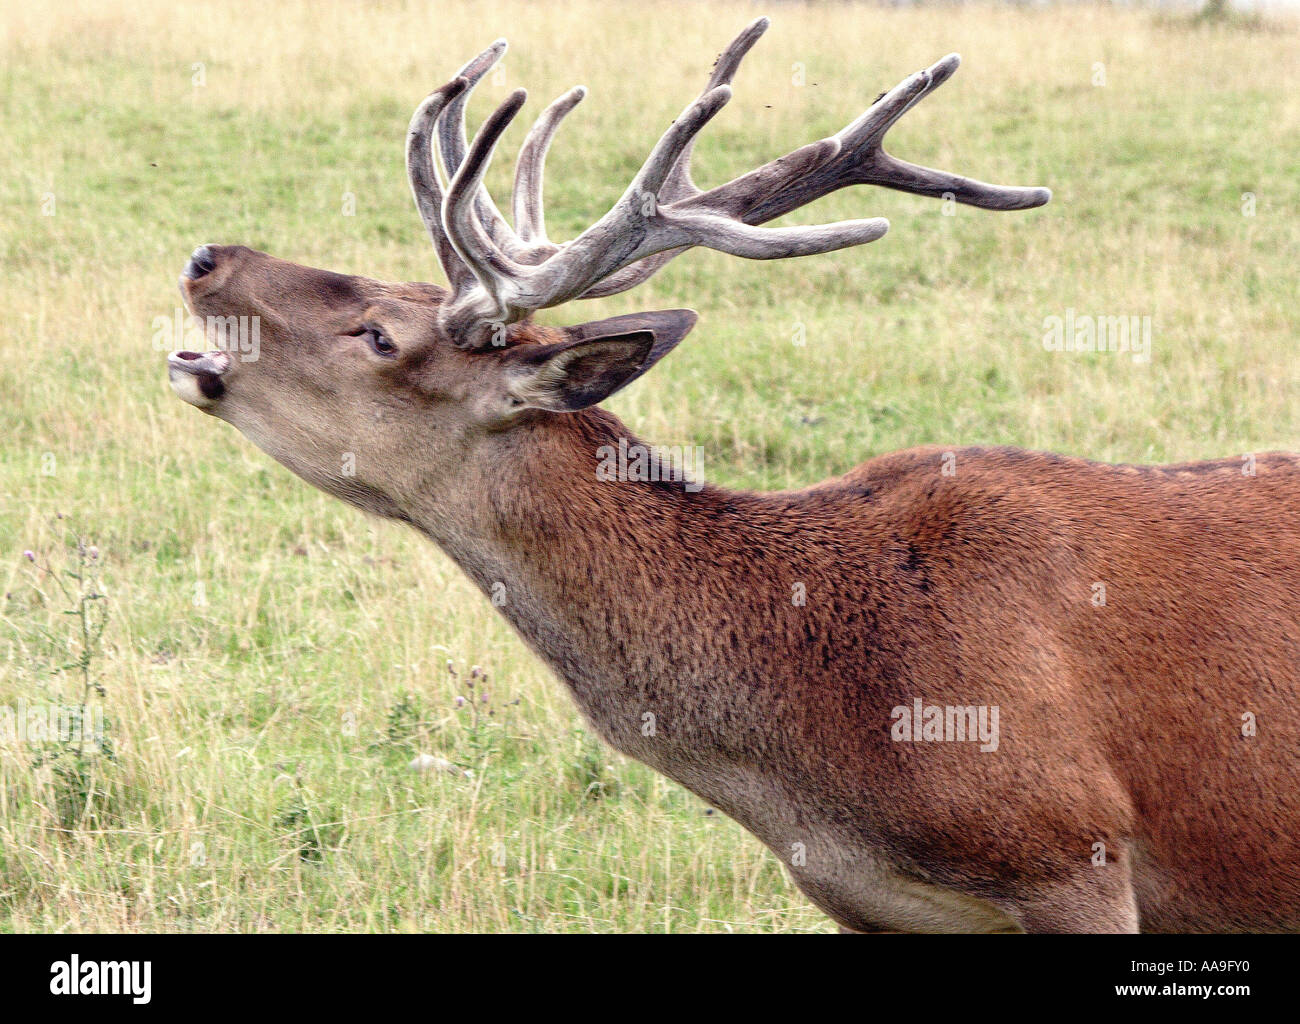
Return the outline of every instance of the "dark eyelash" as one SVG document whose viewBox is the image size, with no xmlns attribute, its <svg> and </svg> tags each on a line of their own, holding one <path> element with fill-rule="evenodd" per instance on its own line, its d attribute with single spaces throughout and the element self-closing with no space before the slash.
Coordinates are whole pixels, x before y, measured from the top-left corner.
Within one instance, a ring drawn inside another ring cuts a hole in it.
<svg viewBox="0 0 1300 1024">
<path fill-rule="evenodd" d="M 372 336 L 371 347 L 378 355 L 389 357 L 397 355 L 397 347 L 390 337 L 380 328 L 374 324 L 366 323 L 349 332 L 345 332 L 343 336 L 350 337 L 364 337 L 368 335 Z M 381 351 L 378 344 L 379 339 L 383 340 L 387 348 Z"/>
</svg>

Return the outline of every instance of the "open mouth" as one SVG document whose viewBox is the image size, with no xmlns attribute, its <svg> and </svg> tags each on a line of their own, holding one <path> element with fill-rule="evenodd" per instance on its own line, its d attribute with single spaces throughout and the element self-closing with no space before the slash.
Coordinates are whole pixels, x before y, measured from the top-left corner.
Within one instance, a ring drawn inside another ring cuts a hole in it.
<svg viewBox="0 0 1300 1024">
<path fill-rule="evenodd" d="M 201 353 L 189 351 L 178 351 L 168 354 L 168 376 L 172 388 L 181 399 L 200 408 L 210 408 L 221 398 L 225 391 L 224 376 L 233 364 L 230 355 L 223 351 L 212 351 Z"/>
</svg>

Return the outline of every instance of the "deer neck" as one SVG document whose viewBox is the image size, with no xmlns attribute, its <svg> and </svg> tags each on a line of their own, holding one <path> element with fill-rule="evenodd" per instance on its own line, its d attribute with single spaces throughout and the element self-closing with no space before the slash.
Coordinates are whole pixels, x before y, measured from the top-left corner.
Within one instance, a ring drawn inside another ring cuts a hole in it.
<svg viewBox="0 0 1300 1024">
<path fill-rule="evenodd" d="M 459 565 L 540 656 L 557 672 L 606 740 L 621 751 L 660 764 L 666 744 L 648 741 L 664 726 L 663 717 L 685 714 L 702 686 L 719 687 L 730 669 L 694 638 L 693 632 L 737 617 L 736 593 L 719 582 L 718 564 L 709 547 L 718 542 L 718 509 L 749 497 L 695 484 L 607 478 L 611 454 L 642 444 L 614 417 L 594 409 L 514 430 L 505 455 L 495 450 L 490 465 L 467 465 L 457 492 L 476 496 L 457 508 L 455 499 L 439 499 L 411 520 Z"/>
</svg>

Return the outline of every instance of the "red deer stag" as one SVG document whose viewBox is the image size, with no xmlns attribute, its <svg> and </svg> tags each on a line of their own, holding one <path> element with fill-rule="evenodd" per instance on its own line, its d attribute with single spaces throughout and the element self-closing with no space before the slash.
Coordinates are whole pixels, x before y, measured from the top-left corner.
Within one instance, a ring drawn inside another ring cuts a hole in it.
<svg viewBox="0 0 1300 1024">
<path fill-rule="evenodd" d="M 999 187 L 903 162 L 881 149 L 889 127 L 957 70 L 956 54 L 904 80 L 844 129 L 706 192 L 691 181 L 693 139 L 727 101 L 738 64 L 768 24 L 759 19 L 726 48 L 703 92 L 664 133 L 615 207 L 569 243 L 550 242 L 543 222 L 542 167 L 556 127 L 585 94 L 576 88 L 545 109 L 520 149 L 509 224 L 482 183 L 494 146 L 525 100 L 515 91 L 468 141 L 463 116 L 470 92 L 506 49 L 496 42 L 416 110 L 405 155 L 415 200 L 450 285 L 394 284 L 298 266 L 240 246 L 201 246 L 188 261 L 180 286 L 196 317 L 259 317 L 259 358 L 219 350 L 169 356 L 170 381 L 182 399 L 227 422 L 306 481 L 369 512 L 410 523 L 455 560 L 563 681 L 604 739 L 730 814 L 781 858 L 804 893 L 846 931 L 1220 931 L 1300 929 L 1300 458 L 1261 454 L 1247 475 L 1238 460 L 1160 467 L 1116 466 L 1012 449 L 917 449 L 875 458 L 842 476 L 795 492 L 747 493 L 678 481 L 604 478 L 601 452 L 638 442 L 599 402 L 645 373 L 694 327 L 695 312 L 673 309 L 554 329 L 530 321 L 535 310 L 630 289 L 694 245 L 757 260 L 804 256 L 872 242 L 888 230 L 882 219 L 772 229 L 759 226 L 845 186 L 870 183 L 992 210 L 1024 210 L 1049 201 L 1047 189 Z"/>
</svg>

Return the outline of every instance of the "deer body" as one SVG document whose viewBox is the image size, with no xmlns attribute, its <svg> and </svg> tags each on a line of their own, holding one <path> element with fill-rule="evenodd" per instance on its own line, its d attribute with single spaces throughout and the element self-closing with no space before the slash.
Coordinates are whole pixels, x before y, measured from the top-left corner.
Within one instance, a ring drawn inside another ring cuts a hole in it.
<svg viewBox="0 0 1300 1024">
<path fill-rule="evenodd" d="M 1300 685 L 1300 527 L 1292 510 L 1300 499 L 1300 456 L 1261 456 L 1255 477 L 1243 476 L 1241 460 L 1177 467 L 1112 466 L 1017 450 L 915 450 L 878 458 L 841 477 L 801 491 L 757 494 L 597 479 L 595 450 L 630 433 L 607 413 L 570 416 L 571 434 L 523 436 L 510 464 L 483 468 L 492 511 L 472 536 L 460 529 L 472 513 L 437 502 L 411 516 L 485 590 L 505 582 L 504 615 L 557 674 L 607 742 L 687 787 L 752 831 L 786 863 L 805 892 L 841 925 L 854 930 L 1134 929 L 1219 931 L 1300 929 Z M 891 736 L 892 710 L 920 698 L 928 704 L 999 706 L 1001 734 L 996 752 L 972 742 L 901 743 Z M 1170 566 L 1168 551 L 1196 552 L 1195 568 Z M 1257 736 L 1241 735 L 1245 711 L 1262 723 Z M 1106 583 L 1107 603 L 1095 604 L 1093 582 Z M 791 598 L 794 583 L 806 585 L 805 605 Z M 1096 843 L 1104 843 L 1106 864 L 1094 865 Z"/>
<path fill-rule="evenodd" d="M 767 25 L 760 19 L 723 51 L 705 91 L 666 132 L 619 203 L 567 246 L 547 240 L 540 206 L 543 159 L 557 124 L 583 96 L 574 89 L 544 111 L 521 149 L 511 227 L 481 184 L 488 157 L 524 98 L 513 94 L 468 143 L 462 125 L 467 94 L 505 51 L 496 43 L 417 109 L 408 135 L 407 166 L 417 204 L 450 285 L 386 283 L 303 267 L 237 246 L 197 249 L 182 274 L 181 290 L 195 315 L 262 318 L 262 350 L 254 363 L 221 352 L 172 354 L 168 373 L 180 398 L 230 423 L 307 481 L 369 512 L 411 523 L 459 564 L 562 680 L 603 738 L 738 820 L 781 858 L 805 893 L 848 931 L 1300 930 L 1300 491 L 1300 456 L 1157 468 L 1114 466 L 1010 449 L 916 450 L 885 456 L 805 490 L 760 495 L 666 482 L 602 479 L 600 451 L 636 440 L 597 403 L 646 372 L 695 325 L 690 310 L 636 314 L 565 328 L 537 327 L 533 310 L 633 288 L 679 252 L 699 244 L 750 258 L 779 259 L 872 242 L 888 228 L 879 219 L 775 230 L 758 226 L 845 185 L 878 184 L 991 209 L 1025 209 L 1047 202 L 1047 190 L 993 186 L 896 160 L 880 148 L 888 127 L 956 70 L 955 55 L 907 79 L 842 131 L 705 193 L 689 178 L 693 137 L 727 100 L 738 63 Z"/>
</svg>

